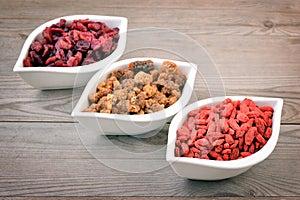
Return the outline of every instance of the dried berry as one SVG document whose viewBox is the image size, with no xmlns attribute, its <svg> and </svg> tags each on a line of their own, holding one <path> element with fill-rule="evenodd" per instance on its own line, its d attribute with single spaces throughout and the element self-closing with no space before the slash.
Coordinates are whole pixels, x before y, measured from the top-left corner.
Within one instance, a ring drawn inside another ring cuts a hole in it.
<svg viewBox="0 0 300 200">
<path fill-rule="evenodd" d="M 272 126 L 273 107 L 265 106 L 260 108 L 250 99 L 246 99 L 242 102 L 238 101 L 232 101 L 231 99 L 227 99 L 222 102 L 213 106 L 206 106 L 202 108 L 193 110 L 188 113 L 188 118 L 178 130 L 177 133 L 177 139 L 184 135 L 185 140 L 179 140 L 176 144 L 175 157 L 179 155 L 176 152 L 182 150 L 183 143 L 186 143 L 190 149 L 198 149 L 200 152 L 199 156 L 194 155 L 194 158 L 210 159 L 217 160 L 233 160 L 249 156 L 261 149 L 266 144 L 272 133 Z M 201 151 L 205 151 L 204 155 Z M 189 151 L 186 148 L 185 151 Z M 185 156 L 184 154 L 179 156 Z"/>
<path fill-rule="evenodd" d="M 24 67 L 50 66 L 65 67 L 70 67 L 90 64 L 105 58 L 111 54 L 117 47 L 119 36 L 119 28 L 113 28 L 111 29 L 102 22 L 94 22 L 87 19 L 75 20 L 67 25 L 65 19 L 61 19 L 57 24 L 53 24 L 49 27 L 47 27 L 42 31 L 43 39 L 33 41 L 30 47 L 28 55 L 23 61 Z"/>
<path fill-rule="evenodd" d="M 181 96 L 181 90 L 178 83 L 177 83 L 175 78 L 172 82 L 176 87 L 172 88 L 172 90 L 164 91 L 166 87 L 170 88 L 172 87 L 164 84 L 162 88 L 156 84 L 158 77 L 158 74 L 162 74 L 162 69 L 158 70 L 154 68 L 154 64 L 150 59 L 145 61 L 138 61 L 129 63 L 127 69 L 119 69 L 112 71 L 106 81 L 100 83 L 97 87 L 96 93 L 90 94 L 89 99 L 91 103 L 90 107 L 85 109 L 86 112 L 97 112 L 127 114 L 145 114 L 160 111 L 174 104 Z M 183 76 L 175 63 L 169 62 L 169 65 L 173 67 L 170 71 L 166 70 L 166 66 L 164 66 L 164 78 L 160 77 L 161 82 L 171 84 L 167 82 L 168 78 L 168 72 L 173 77 L 177 75 Z M 102 101 L 109 101 L 104 98 L 112 93 L 116 100 L 109 103 L 109 106 L 105 105 L 103 107 Z M 190 130 L 195 128 L 196 121 L 194 122 L 190 122 L 189 126 Z M 197 137 L 198 132 L 194 129 L 193 137 Z M 94 108 L 94 103 L 100 104 L 98 103 L 101 102 L 100 106 Z M 184 140 L 185 136 L 182 134 L 179 140 Z M 186 80 L 185 74 L 182 80 Z M 172 72 L 174 68 L 177 72 Z M 153 75 L 155 71 L 157 75 Z"/>
</svg>

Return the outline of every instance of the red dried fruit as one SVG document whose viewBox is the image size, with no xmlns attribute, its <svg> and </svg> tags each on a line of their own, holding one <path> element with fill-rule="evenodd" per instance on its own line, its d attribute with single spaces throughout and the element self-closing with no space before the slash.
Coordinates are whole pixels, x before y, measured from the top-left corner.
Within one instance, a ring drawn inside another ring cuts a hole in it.
<svg viewBox="0 0 300 200">
<path fill-rule="evenodd" d="M 194 109 L 196 110 L 193 110 L 188 113 L 188 117 L 194 117 L 199 113 L 199 109 Z"/>
<path fill-rule="evenodd" d="M 116 49 L 119 37 L 119 28 L 116 27 L 111 29 L 102 22 L 94 22 L 87 19 L 81 20 L 75 20 L 67 25 L 65 19 L 60 19 L 59 23 L 53 24 L 49 27 L 47 27 L 42 31 L 43 39 L 34 41 L 31 45 L 28 53 L 28 57 L 23 60 L 24 67 L 39 66 L 53 66 L 68 67 L 91 64 L 108 56 Z M 81 51 L 84 54 L 76 54 Z M 71 55 L 68 50 L 71 50 Z M 76 55 L 73 58 L 72 54 Z M 55 55 L 55 59 L 52 57 Z"/>
<path fill-rule="evenodd" d="M 43 30 L 42 34 L 45 39 L 50 43 L 52 43 L 53 39 L 52 38 L 52 33 L 50 28 L 48 27 L 47 27 Z"/>
<path fill-rule="evenodd" d="M 255 125 L 257 128 L 258 132 L 263 134 L 265 131 L 266 122 L 261 118 L 255 118 Z"/>
<path fill-rule="evenodd" d="M 245 137 L 245 144 L 247 145 L 251 145 L 251 144 L 257 133 L 257 129 L 256 127 L 252 127 L 246 132 Z"/>
<path fill-rule="evenodd" d="M 182 136 L 187 136 L 188 137 L 190 133 L 189 129 L 187 127 L 183 126 L 181 128 L 177 130 L 177 135 Z"/>
<path fill-rule="evenodd" d="M 188 154 L 189 152 L 189 148 L 187 144 L 185 143 L 181 143 L 181 147 L 183 154 Z"/>
<path fill-rule="evenodd" d="M 225 139 L 220 139 L 216 140 L 213 144 L 213 146 L 218 146 L 224 143 Z"/>
<path fill-rule="evenodd" d="M 256 137 L 257 141 L 263 145 L 267 144 L 266 143 L 266 141 L 261 134 L 257 134 Z"/>
<path fill-rule="evenodd" d="M 233 138 L 230 134 L 225 134 L 225 139 L 226 143 L 231 144 L 235 143 L 234 142 L 234 139 Z"/>
<path fill-rule="evenodd" d="M 177 139 L 184 143 L 188 143 L 190 147 L 190 151 L 192 151 L 195 157 L 199 157 L 203 159 L 224 160 L 233 160 L 249 156 L 253 154 L 263 147 L 271 136 L 272 132 L 272 121 L 273 111 L 271 107 L 263 107 L 263 111 L 250 99 L 246 99 L 242 102 L 238 101 L 231 101 L 231 99 L 227 99 L 220 103 L 213 106 L 208 106 L 188 112 L 189 119 L 184 122 L 182 127 L 178 129 L 178 131 L 185 127 L 184 130 L 190 129 L 193 131 L 185 131 L 194 139 L 185 140 L 178 134 Z M 176 141 L 176 147 L 181 147 L 182 143 L 178 145 Z M 191 157 L 191 153 L 185 155 Z M 198 150 L 199 154 L 195 155 Z M 223 118 L 219 118 L 220 114 Z M 192 140 L 196 140 L 194 144 Z"/>
<path fill-rule="evenodd" d="M 218 153 L 214 151 L 210 151 L 209 154 L 210 156 L 214 158 L 220 157 L 222 156 Z"/>
<path fill-rule="evenodd" d="M 239 143 L 239 140 L 235 140 L 234 142 L 230 147 L 230 149 L 232 149 L 236 148 Z"/>
<path fill-rule="evenodd" d="M 222 152 L 222 154 L 230 154 L 231 153 L 231 149 L 224 149 Z"/>
<path fill-rule="evenodd" d="M 228 121 L 229 126 L 234 130 L 237 131 L 239 128 L 239 126 L 234 118 L 230 118 Z"/>
<path fill-rule="evenodd" d="M 264 134 L 264 137 L 268 139 L 269 138 L 270 138 L 272 133 L 272 129 L 269 127 L 268 126 Z"/>
<path fill-rule="evenodd" d="M 239 156 L 239 149 L 238 148 L 234 148 L 233 150 L 232 148 L 232 151 L 230 155 L 230 159 L 233 160 L 237 159 Z"/>
<path fill-rule="evenodd" d="M 245 121 L 246 123 L 249 119 L 249 118 L 245 113 L 241 113 L 241 112 L 237 114 L 237 120 L 244 123 Z"/>
<path fill-rule="evenodd" d="M 32 67 L 33 66 L 31 62 L 31 58 L 29 57 L 28 57 L 24 59 L 23 63 L 24 67 Z"/>
<path fill-rule="evenodd" d="M 246 157 L 252 155 L 250 152 L 242 152 L 239 154 L 243 157 Z"/>
<path fill-rule="evenodd" d="M 232 103 L 228 103 L 225 107 L 224 111 L 223 112 L 223 116 L 228 117 L 232 114 L 232 112 L 234 109 L 234 107 Z"/>
<path fill-rule="evenodd" d="M 260 110 L 264 112 L 267 111 L 271 112 L 272 114 L 274 112 L 273 108 L 269 106 L 262 106 L 264 107 L 260 107 Z"/>
<path fill-rule="evenodd" d="M 210 146 L 210 145 L 209 141 L 205 138 L 202 138 L 195 141 L 195 147 L 199 149 L 202 147 L 206 147 Z"/>
<path fill-rule="evenodd" d="M 223 146 L 224 149 L 229 149 L 230 147 L 231 146 L 227 143 L 226 142 Z"/>
<path fill-rule="evenodd" d="M 195 128 L 195 119 L 192 117 L 191 116 L 188 120 L 188 124 L 187 125 L 189 130 L 191 130 Z"/>
<path fill-rule="evenodd" d="M 180 151 L 178 147 L 176 147 L 175 150 L 175 157 L 180 157 Z"/>
<path fill-rule="evenodd" d="M 217 146 L 213 149 L 217 152 L 221 152 L 223 149 L 223 145 L 219 145 Z"/>
</svg>

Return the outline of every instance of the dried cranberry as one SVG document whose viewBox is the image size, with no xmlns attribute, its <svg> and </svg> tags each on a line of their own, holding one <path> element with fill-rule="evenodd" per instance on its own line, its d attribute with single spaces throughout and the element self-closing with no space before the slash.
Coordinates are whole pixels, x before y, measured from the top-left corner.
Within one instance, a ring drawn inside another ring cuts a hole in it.
<svg viewBox="0 0 300 200">
<path fill-rule="evenodd" d="M 32 43 L 30 48 L 35 51 L 38 52 L 42 50 L 43 48 L 42 43 L 41 45 L 40 41 L 36 41 L 38 40 L 35 41 Z"/>
<path fill-rule="evenodd" d="M 53 40 L 52 37 L 51 29 L 48 27 L 47 27 L 43 30 L 42 34 L 45 39 L 49 42 L 52 43 Z"/>
<path fill-rule="evenodd" d="M 80 40 L 76 42 L 75 49 L 79 51 L 86 52 L 90 47 L 90 43 L 84 40 Z"/>
<path fill-rule="evenodd" d="M 31 45 L 29 50 L 28 57 L 24 59 L 23 64 L 28 67 L 31 66 L 74 66 L 89 64 L 101 60 L 109 55 L 117 48 L 119 37 L 119 29 L 117 28 L 110 29 L 105 23 L 99 22 L 94 22 L 87 19 L 79 19 L 67 24 L 65 19 L 59 19 L 61 20 L 57 23 L 45 28 L 42 33 L 43 39 L 34 41 Z"/>
</svg>

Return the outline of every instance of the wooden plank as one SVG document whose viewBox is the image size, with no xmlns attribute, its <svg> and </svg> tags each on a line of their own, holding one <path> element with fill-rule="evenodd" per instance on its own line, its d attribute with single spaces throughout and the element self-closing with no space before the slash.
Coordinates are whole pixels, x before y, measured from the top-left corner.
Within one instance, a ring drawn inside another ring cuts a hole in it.
<svg viewBox="0 0 300 200">
<path fill-rule="evenodd" d="M 0 10 L 0 19 L 4 21 L 7 25 L 1 28 L 10 30 L 18 27 L 24 29 L 33 28 L 46 21 L 64 15 L 70 15 L 76 13 L 82 13 L 82 9 L 87 14 L 116 15 L 129 17 L 129 28 L 152 26 L 166 27 L 178 30 L 187 30 L 191 33 L 203 34 L 232 35 L 252 35 L 299 36 L 299 6 L 294 1 L 276 2 L 272 1 L 230 2 L 225 4 L 219 1 L 212 5 L 209 1 L 175 2 L 167 1 L 163 3 L 158 1 L 141 2 L 131 1 L 124 3 L 122 1 L 118 2 L 80 1 L 71 1 L 65 2 L 62 6 L 59 1 L 47 1 L 37 2 L 33 0 L 29 1 L 18 1 L 2 3 Z M 34 9 L 37 12 L 29 12 Z"/>
<path fill-rule="evenodd" d="M 209 91 L 220 90 L 229 95 L 248 95 L 278 97 L 283 98 L 285 103 L 282 123 L 300 123 L 299 106 L 299 90 L 298 83 L 300 79 L 299 56 L 300 46 L 289 43 L 289 39 L 266 39 L 265 45 L 259 45 L 263 42 L 263 38 L 259 38 L 236 36 L 237 37 L 221 36 L 216 39 L 212 36 L 202 36 L 197 38 L 209 52 L 216 65 L 219 74 L 214 75 L 218 78 L 222 80 L 223 85 L 207 85 L 207 81 L 212 77 L 201 77 L 201 69 L 199 72 L 196 82 L 194 100 L 211 97 Z M 55 121 L 68 122 L 73 121 L 69 115 L 72 109 L 81 93 L 70 90 L 48 91 L 41 91 L 33 89 L 28 85 L 16 74 L 12 73 L 12 68 L 18 56 L 18 52 L 11 50 L 6 51 L 0 49 L 4 56 L 11 53 L 13 55 L 6 61 L 3 57 L 0 63 L 0 82 L 1 96 L 0 103 L 1 107 L 0 114 L 1 121 Z M 177 56 L 171 53 L 142 50 L 126 54 L 123 58 L 143 56 L 165 57 L 172 59 Z M 20 44 L 13 39 L 18 34 L 14 32 L 10 35 L 6 35 L 7 39 L 2 42 L 5 48 L 15 46 L 21 49 Z M 278 55 L 276 54 L 286 43 L 290 44 L 285 52 Z M 228 45 L 228 42 L 240 46 L 238 51 L 234 45 Z M 163 45 L 166 47 L 172 43 L 165 42 Z M 75 95 L 74 102 L 71 95 Z"/>
<path fill-rule="evenodd" d="M 257 165 L 242 175 L 222 181 L 193 181 L 178 177 L 169 166 L 146 173 L 127 173 L 105 166 L 103 160 L 98 161 L 89 154 L 81 143 L 77 135 L 75 123 L 0 123 L 0 196 L 82 196 L 168 196 L 245 196 L 249 197 L 280 196 L 300 196 L 300 161 L 299 157 L 300 145 L 300 125 L 281 125 L 281 131 L 277 147 L 268 159 Z M 113 144 L 128 150 L 140 152 L 150 150 L 149 144 L 162 143 L 166 141 L 160 134 L 151 138 L 141 139 L 125 136 L 113 136 L 109 137 Z M 110 159 L 121 159 L 124 155 L 110 151 L 110 145 L 102 143 L 101 150 L 103 156 L 110 156 Z M 164 153 L 155 156 L 164 160 Z M 148 158 L 144 157 L 142 160 L 150 162 Z M 164 130 L 161 134 L 167 134 Z M 123 157 L 125 163 L 127 157 Z"/>
<path fill-rule="evenodd" d="M 72 89 L 55 91 L 41 91 L 29 88 L 31 86 L 24 85 L 25 88 L 17 88 L 12 91 L 10 88 L 0 90 L 4 98 L 0 99 L 0 117 L 1 121 L 46 121 L 69 122 L 74 122 L 70 115 L 72 109 L 76 104 L 83 88 L 80 88 L 73 91 Z M 224 86 L 214 85 L 207 86 L 204 80 L 198 79 L 190 102 L 194 102 L 206 98 L 210 98 L 210 91 L 221 94 L 225 91 L 226 96 L 227 95 L 262 96 L 284 98 L 284 104 L 282 116 L 282 123 L 300 123 L 299 106 L 299 87 L 295 88 L 298 83 L 299 78 L 286 78 L 282 79 L 276 78 L 266 78 L 262 77 L 257 79 L 251 78 L 245 79 L 223 78 Z"/>
</svg>

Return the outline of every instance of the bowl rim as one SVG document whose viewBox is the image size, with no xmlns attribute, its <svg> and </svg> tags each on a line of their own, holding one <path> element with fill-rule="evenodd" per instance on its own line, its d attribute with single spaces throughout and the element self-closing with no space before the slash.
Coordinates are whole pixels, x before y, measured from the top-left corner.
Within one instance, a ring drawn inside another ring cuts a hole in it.
<svg viewBox="0 0 300 200">
<path fill-rule="evenodd" d="M 62 16 L 45 22 L 34 29 L 29 35 L 26 39 L 23 45 L 20 53 L 16 63 L 13 69 L 14 72 L 38 72 L 61 73 L 69 74 L 80 73 L 89 73 L 95 71 L 100 70 L 101 63 L 107 62 L 112 63 L 111 59 L 115 57 L 118 59 L 123 53 L 125 49 L 127 30 L 128 19 L 126 17 L 116 16 L 94 15 L 87 15 L 81 14 L 83 15 L 74 15 Z M 85 19 L 87 18 L 94 21 L 99 21 L 107 23 L 109 21 L 113 21 L 117 22 L 117 21 L 121 22 L 119 27 L 118 25 L 120 37 L 119 39 L 117 48 L 110 55 L 103 59 L 97 62 L 91 64 L 72 67 L 23 67 L 23 57 L 27 54 L 31 44 L 34 40 L 44 29 L 46 27 L 56 23 L 61 19 L 66 19 L 67 22 L 77 19 Z"/>
<path fill-rule="evenodd" d="M 279 98 L 264 97 L 250 96 L 222 96 L 220 97 L 214 97 L 201 100 L 193 103 L 184 108 L 183 110 L 176 114 L 171 122 L 169 129 L 166 155 L 166 159 L 171 165 L 174 163 L 178 163 L 196 165 L 209 167 L 213 168 L 233 170 L 238 169 L 249 167 L 259 163 L 268 157 L 273 151 L 277 143 L 279 135 L 280 130 L 280 126 L 281 116 L 283 104 L 283 99 Z M 243 100 L 247 97 L 255 102 L 261 102 L 263 103 L 272 102 L 276 104 L 273 106 L 274 112 L 272 120 L 272 135 L 264 147 L 254 154 L 247 157 L 236 160 L 225 161 L 209 160 L 195 158 L 179 157 L 175 157 L 174 152 L 176 136 L 176 132 L 178 128 L 182 123 L 186 116 L 188 112 L 197 108 L 212 104 L 212 105 L 218 103 L 222 101 L 227 98 L 230 98 L 234 101 L 239 100 Z"/>
<path fill-rule="evenodd" d="M 163 120 L 169 117 L 174 115 L 182 109 L 188 102 L 192 94 L 193 89 L 195 81 L 197 70 L 197 65 L 193 63 L 186 62 L 160 58 L 146 57 L 134 57 L 136 58 L 131 58 L 118 61 L 108 66 L 102 71 L 97 72 L 90 80 L 87 84 L 71 114 L 71 116 L 76 117 L 89 117 L 101 119 L 105 118 L 106 119 L 111 119 L 123 121 L 143 122 L 156 121 Z M 99 80 L 112 71 L 119 68 L 123 67 L 132 62 L 139 60 L 151 60 L 155 63 L 161 63 L 164 61 L 171 61 L 176 63 L 180 67 L 189 67 L 189 76 L 186 81 L 183 91 L 180 98 L 172 105 L 169 107 L 160 111 L 147 114 L 139 115 L 117 114 L 98 113 L 90 112 L 85 112 L 81 111 L 80 106 L 86 99 L 90 93 L 95 84 L 98 85 Z"/>
</svg>

